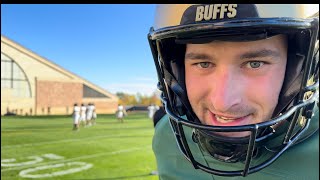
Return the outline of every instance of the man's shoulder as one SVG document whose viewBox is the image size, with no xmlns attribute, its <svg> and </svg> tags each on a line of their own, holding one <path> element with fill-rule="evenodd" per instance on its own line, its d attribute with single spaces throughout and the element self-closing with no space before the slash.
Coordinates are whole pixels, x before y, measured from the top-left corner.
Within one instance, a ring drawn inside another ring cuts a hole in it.
<svg viewBox="0 0 320 180">
<path fill-rule="evenodd" d="M 319 165 L 319 132 L 317 132 L 304 141 L 290 148 L 274 162 L 271 166 L 264 169 L 263 172 L 276 177 L 282 176 L 291 179 L 319 179 L 319 169 L 318 171 Z"/>
<path fill-rule="evenodd" d="M 161 108 L 155 112 L 153 116 L 154 127 L 156 127 L 156 126 L 160 120 L 164 119 L 162 118 L 167 118 L 168 120 L 168 116 L 165 117 L 166 113 L 164 109 L 165 108 Z"/>
<path fill-rule="evenodd" d="M 166 114 L 162 114 L 158 116 L 155 114 L 154 118 L 153 118 L 155 130 L 157 131 L 165 129 L 168 129 L 169 125 L 170 127 L 169 122 L 169 116 Z"/>
<path fill-rule="evenodd" d="M 153 148 L 157 155 L 159 151 L 160 153 L 158 154 L 164 154 L 164 152 L 167 152 L 168 148 L 170 148 L 176 146 L 173 134 L 169 123 L 169 119 L 168 115 L 164 115 L 158 122 L 155 127 L 155 130 L 153 138 Z M 163 144 L 167 144 L 167 146 L 163 146 Z"/>
</svg>

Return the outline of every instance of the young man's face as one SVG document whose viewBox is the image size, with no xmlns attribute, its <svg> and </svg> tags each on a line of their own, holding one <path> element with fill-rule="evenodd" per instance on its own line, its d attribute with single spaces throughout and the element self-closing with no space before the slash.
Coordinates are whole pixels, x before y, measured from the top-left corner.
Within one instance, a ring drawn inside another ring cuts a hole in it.
<svg viewBox="0 0 320 180">
<path fill-rule="evenodd" d="M 287 44 L 286 37 L 282 35 L 278 35 L 271 38 L 263 40 L 247 42 L 238 42 L 216 41 L 205 44 L 187 44 L 185 56 L 185 72 L 187 93 L 192 107 L 194 111 L 203 124 L 219 126 L 235 126 L 259 123 L 270 119 L 277 104 L 279 95 L 283 82 L 285 74 L 287 58 Z M 232 137 L 240 137 L 249 135 L 249 132 L 238 132 L 236 133 L 220 133 L 218 134 Z"/>
</svg>

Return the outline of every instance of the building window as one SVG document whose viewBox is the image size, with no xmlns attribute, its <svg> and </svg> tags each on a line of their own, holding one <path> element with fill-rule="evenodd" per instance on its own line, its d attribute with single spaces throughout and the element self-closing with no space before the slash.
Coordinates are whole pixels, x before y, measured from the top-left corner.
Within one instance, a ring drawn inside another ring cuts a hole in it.
<svg viewBox="0 0 320 180">
<path fill-rule="evenodd" d="M 29 82 L 25 74 L 22 69 L 18 66 L 18 64 L 7 56 L 2 53 L 1 54 L 1 88 L 11 88 L 12 90 L 12 96 L 20 98 L 31 97 L 30 83 Z"/>
<path fill-rule="evenodd" d="M 83 85 L 83 97 L 86 98 L 109 98 L 109 97 L 89 87 L 84 84 Z"/>
</svg>

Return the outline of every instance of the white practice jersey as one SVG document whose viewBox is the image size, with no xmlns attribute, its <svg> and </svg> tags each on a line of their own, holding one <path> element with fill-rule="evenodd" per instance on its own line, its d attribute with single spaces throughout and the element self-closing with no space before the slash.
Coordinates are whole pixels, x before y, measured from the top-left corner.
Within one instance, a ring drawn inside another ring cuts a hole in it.
<svg viewBox="0 0 320 180">
<path fill-rule="evenodd" d="M 75 124 L 77 124 L 80 118 L 80 107 L 78 106 L 74 106 L 73 113 L 73 119 Z"/>
</svg>

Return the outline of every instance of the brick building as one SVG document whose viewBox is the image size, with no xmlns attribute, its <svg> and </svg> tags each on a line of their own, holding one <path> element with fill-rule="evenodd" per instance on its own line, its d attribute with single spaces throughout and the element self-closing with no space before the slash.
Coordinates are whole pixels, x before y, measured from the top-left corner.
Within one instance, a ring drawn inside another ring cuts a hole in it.
<svg viewBox="0 0 320 180">
<path fill-rule="evenodd" d="M 114 95 L 84 79 L 74 74 L 54 63 L 42 57 L 20 45 L 1 35 L 1 115 L 11 112 L 20 115 L 32 115 L 65 114 L 71 114 L 73 109 L 73 104 L 76 103 L 80 104 L 83 103 L 94 103 L 98 114 L 114 113 L 116 110 L 118 102 L 118 98 Z"/>
</svg>

